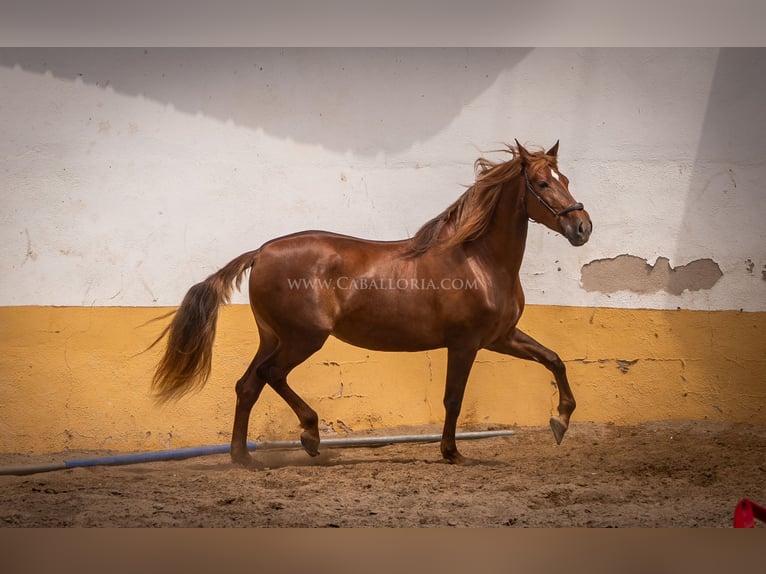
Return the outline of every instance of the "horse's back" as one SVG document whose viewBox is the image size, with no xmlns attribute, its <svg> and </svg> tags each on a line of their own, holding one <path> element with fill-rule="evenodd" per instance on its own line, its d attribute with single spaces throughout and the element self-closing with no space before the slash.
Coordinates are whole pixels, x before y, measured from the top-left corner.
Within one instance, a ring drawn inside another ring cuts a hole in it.
<svg viewBox="0 0 766 574">
<path fill-rule="evenodd" d="M 269 242 L 261 248 L 251 274 L 250 287 L 251 305 L 258 321 L 277 333 L 298 332 L 331 334 L 351 344 L 376 350 L 407 351 L 442 347 L 469 334 L 481 341 L 485 335 L 475 330 L 477 324 L 492 330 L 490 317 L 497 312 L 486 293 L 487 282 L 478 278 L 475 267 L 457 252 L 408 256 L 406 241 L 392 242 L 369 241 L 327 232 L 307 231 L 286 236 Z"/>
<path fill-rule="evenodd" d="M 303 328 L 331 330 L 342 309 L 344 299 L 359 277 L 367 274 L 370 267 L 379 268 L 399 256 L 406 242 L 386 242 L 366 240 L 339 234 L 321 231 L 305 231 L 284 236 L 267 242 L 260 248 L 251 272 L 249 293 L 252 307 L 257 319 L 264 321 L 274 328 L 278 325 L 288 325 L 292 328 Z"/>
</svg>

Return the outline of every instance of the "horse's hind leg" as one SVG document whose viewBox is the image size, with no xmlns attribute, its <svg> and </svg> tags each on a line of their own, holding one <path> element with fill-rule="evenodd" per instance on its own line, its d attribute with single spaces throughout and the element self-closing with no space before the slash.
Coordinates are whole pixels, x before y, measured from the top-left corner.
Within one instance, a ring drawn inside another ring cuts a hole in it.
<svg viewBox="0 0 766 574">
<path fill-rule="evenodd" d="M 318 449 L 320 441 L 318 429 L 318 415 L 287 383 L 286 378 L 282 377 L 273 382 L 269 383 L 272 387 L 287 403 L 292 408 L 299 420 L 301 427 L 304 429 L 300 437 L 301 443 L 308 454 L 312 456 L 316 456 L 320 453 Z"/>
<path fill-rule="evenodd" d="M 318 428 L 318 414 L 287 384 L 287 376 L 292 369 L 322 347 L 328 335 L 319 335 L 306 337 L 298 341 L 280 343 L 277 353 L 265 363 L 257 369 L 260 374 L 285 402 L 292 408 L 299 420 L 300 426 L 304 429 L 301 435 L 301 442 L 306 452 L 312 456 L 317 456 L 320 440 Z"/>
<path fill-rule="evenodd" d="M 249 420 L 252 409 L 267 381 L 258 375 L 258 366 L 264 362 L 276 349 L 276 341 L 267 339 L 262 336 L 258 352 L 243 376 L 236 384 L 237 401 L 235 411 L 230 453 L 233 462 L 246 465 L 252 461 L 247 448 L 247 440 Z"/>
<path fill-rule="evenodd" d="M 524 359 L 536 361 L 544 365 L 554 376 L 559 394 L 558 415 L 550 418 L 550 426 L 559 445 L 569 425 L 570 416 L 577 406 L 568 381 L 565 366 L 557 354 L 518 329 L 514 329 L 509 335 L 497 341 L 487 348 L 491 350 Z"/>
</svg>

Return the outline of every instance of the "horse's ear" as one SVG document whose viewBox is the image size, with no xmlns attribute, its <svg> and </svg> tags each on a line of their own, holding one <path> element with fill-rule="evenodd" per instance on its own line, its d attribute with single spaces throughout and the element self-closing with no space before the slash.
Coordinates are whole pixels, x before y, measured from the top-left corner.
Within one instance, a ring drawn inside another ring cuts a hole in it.
<svg viewBox="0 0 766 574">
<path fill-rule="evenodd" d="M 527 150 L 521 145 L 517 139 L 515 139 L 516 146 L 520 157 L 524 165 L 529 165 L 531 156 Z"/>
<path fill-rule="evenodd" d="M 553 147 L 549 149 L 546 153 L 546 155 L 556 158 L 558 153 L 559 145 L 559 141 L 557 140 Z"/>
</svg>

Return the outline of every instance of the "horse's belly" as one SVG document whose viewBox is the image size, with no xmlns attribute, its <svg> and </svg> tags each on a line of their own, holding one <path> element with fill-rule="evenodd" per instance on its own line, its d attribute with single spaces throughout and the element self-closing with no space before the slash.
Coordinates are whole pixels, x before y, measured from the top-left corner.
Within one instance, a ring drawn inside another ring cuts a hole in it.
<svg viewBox="0 0 766 574">
<path fill-rule="evenodd" d="M 408 321 L 406 316 L 390 318 L 382 321 L 380 317 L 359 315 L 339 320 L 331 332 L 337 338 L 352 345 L 372 350 L 387 351 L 422 351 L 446 346 L 443 334 L 437 329 L 423 329 L 421 324 L 419 328 L 413 320 Z"/>
<path fill-rule="evenodd" d="M 374 350 L 393 351 L 419 351 L 452 346 L 473 346 L 480 347 L 497 327 L 498 315 L 469 297 L 452 297 L 442 294 L 423 292 L 418 293 L 411 292 L 395 294 L 372 296 L 360 305 L 340 305 L 332 331 L 337 338 L 353 345 Z"/>
</svg>

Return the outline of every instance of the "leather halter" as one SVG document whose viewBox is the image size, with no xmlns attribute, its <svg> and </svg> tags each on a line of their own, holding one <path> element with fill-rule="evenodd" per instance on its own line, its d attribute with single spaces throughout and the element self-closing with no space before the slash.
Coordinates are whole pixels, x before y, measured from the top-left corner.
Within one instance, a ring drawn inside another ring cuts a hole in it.
<svg viewBox="0 0 766 574">
<path fill-rule="evenodd" d="M 527 190 L 545 207 L 557 218 L 573 211 L 585 210 L 583 204 L 579 202 L 573 204 L 559 211 L 557 211 L 535 191 L 529 180 L 526 170 L 523 170 Z"/>
</svg>

